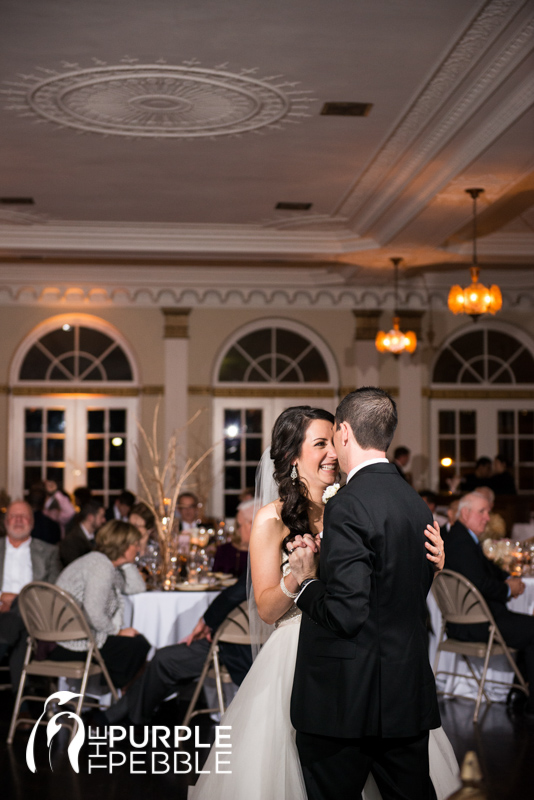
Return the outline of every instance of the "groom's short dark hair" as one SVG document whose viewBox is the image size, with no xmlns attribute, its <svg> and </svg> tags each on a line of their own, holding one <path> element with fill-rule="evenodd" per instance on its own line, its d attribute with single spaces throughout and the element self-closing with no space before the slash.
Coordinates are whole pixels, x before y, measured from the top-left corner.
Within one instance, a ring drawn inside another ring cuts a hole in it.
<svg viewBox="0 0 534 800">
<path fill-rule="evenodd" d="M 336 410 L 335 419 L 336 428 L 339 428 L 341 422 L 347 422 L 351 429 L 357 442 L 362 449 L 374 449 L 386 452 L 391 442 L 397 426 L 397 411 L 395 402 L 388 393 L 378 387 L 363 387 L 350 393 L 341 401 Z"/>
</svg>

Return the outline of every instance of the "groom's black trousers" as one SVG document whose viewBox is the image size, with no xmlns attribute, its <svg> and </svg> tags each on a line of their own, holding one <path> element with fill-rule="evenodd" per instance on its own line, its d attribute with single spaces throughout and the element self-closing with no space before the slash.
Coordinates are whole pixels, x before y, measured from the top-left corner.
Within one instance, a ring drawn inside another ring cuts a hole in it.
<svg viewBox="0 0 534 800">
<path fill-rule="evenodd" d="M 353 739 L 324 737 L 297 732 L 297 745 L 304 776 L 308 800 L 359 800 L 369 773 L 373 774 L 383 800 L 435 800 L 436 796 L 429 774 L 428 731 L 416 737 L 389 738 L 369 737 Z"/>
</svg>

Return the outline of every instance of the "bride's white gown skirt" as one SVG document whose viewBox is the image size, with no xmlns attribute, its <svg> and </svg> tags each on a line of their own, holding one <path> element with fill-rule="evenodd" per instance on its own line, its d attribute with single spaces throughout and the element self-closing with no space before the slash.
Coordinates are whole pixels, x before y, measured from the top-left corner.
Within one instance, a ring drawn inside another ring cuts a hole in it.
<svg viewBox="0 0 534 800">
<path fill-rule="evenodd" d="M 306 794 L 295 741 L 296 733 L 290 722 L 290 703 L 301 615 L 282 622 L 263 647 L 234 699 L 221 720 L 221 725 L 231 726 L 230 734 L 231 756 L 221 757 L 230 764 L 221 765 L 220 769 L 231 771 L 231 774 L 216 773 L 215 748 L 212 748 L 204 769 L 210 773 L 200 775 L 195 787 L 190 790 L 189 800 L 306 800 Z M 439 800 L 444 800 L 459 787 L 458 765 L 449 741 L 441 728 L 430 733 L 430 772 Z M 364 800 L 382 800 L 373 778 L 370 775 L 363 793 Z"/>
</svg>

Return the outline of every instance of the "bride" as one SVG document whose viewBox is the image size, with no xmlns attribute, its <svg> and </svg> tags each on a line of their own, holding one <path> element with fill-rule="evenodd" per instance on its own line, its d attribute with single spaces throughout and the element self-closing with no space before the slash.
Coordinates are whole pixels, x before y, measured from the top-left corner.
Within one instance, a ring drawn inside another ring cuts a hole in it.
<svg viewBox="0 0 534 800">
<path fill-rule="evenodd" d="M 263 647 L 220 724 L 230 727 L 231 755 L 226 755 L 227 765 L 218 765 L 214 747 L 196 785 L 190 792 L 188 800 L 306 800 L 306 793 L 295 741 L 295 732 L 290 721 L 290 704 L 301 614 L 291 598 L 297 591 L 299 585 L 289 569 L 285 552 L 286 536 L 310 532 L 318 537 L 322 532 L 324 507 L 323 492 L 335 483 L 338 465 L 332 439 L 334 418 L 328 411 L 307 407 L 291 407 L 282 412 L 274 425 L 269 459 L 267 450 L 258 471 L 261 485 L 257 495 L 263 506 L 256 514 L 250 544 L 250 565 L 255 601 L 261 620 L 275 625 L 275 630 Z M 430 732 L 429 754 L 431 774 L 438 800 L 443 800 L 459 787 L 458 766 L 448 739 L 441 728 Z M 444 547 L 438 532 L 428 525 L 427 557 L 441 569 L 444 558 L 434 554 Z M 382 800 L 371 774 L 364 789 L 363 800 Z M 254 640 L 254 618 L 251 614 L 251 632 Z M 298 458 L 298 475 L 293 465 Z"/>
</svg>

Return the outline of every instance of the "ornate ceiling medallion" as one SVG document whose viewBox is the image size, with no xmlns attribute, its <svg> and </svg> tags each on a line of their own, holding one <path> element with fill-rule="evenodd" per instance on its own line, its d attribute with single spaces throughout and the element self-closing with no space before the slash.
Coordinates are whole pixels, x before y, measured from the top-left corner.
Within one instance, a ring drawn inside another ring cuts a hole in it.
<svg viewBox="0 0 534 800">
<path fill-rule="evenodd" d="M 95 59 L 95 66 L 87 69 L 64 62 L 62 72 L 39 68 L 44 76 L 22 75 L 23 82 L 9 82 L 10 89 L 4 90 L 11 100 L 7 108 L 28 113 L 28 108 L 36 115 L 51 122 L 85 132 L 143 138 L 200 138 L 243 134 L 263 128 L 279 128 L 282 122 L 294 123 L 305 117 L 310 98 L 307 91 L 296 89 L 297 84 L 283 81 L 280 75 L 258 79 L 252 76 L 258 69 L 242 69 L 238 74 L 227 71 L 225 64 L 209 69 L 199 67 L 197 61 L 188 61 L 179 66 L 168 65 L 161 61 L 155 64 L 137 64 L 135 59 L 124 58 L 121 64 L 109 66 Z"/>
</svg>

